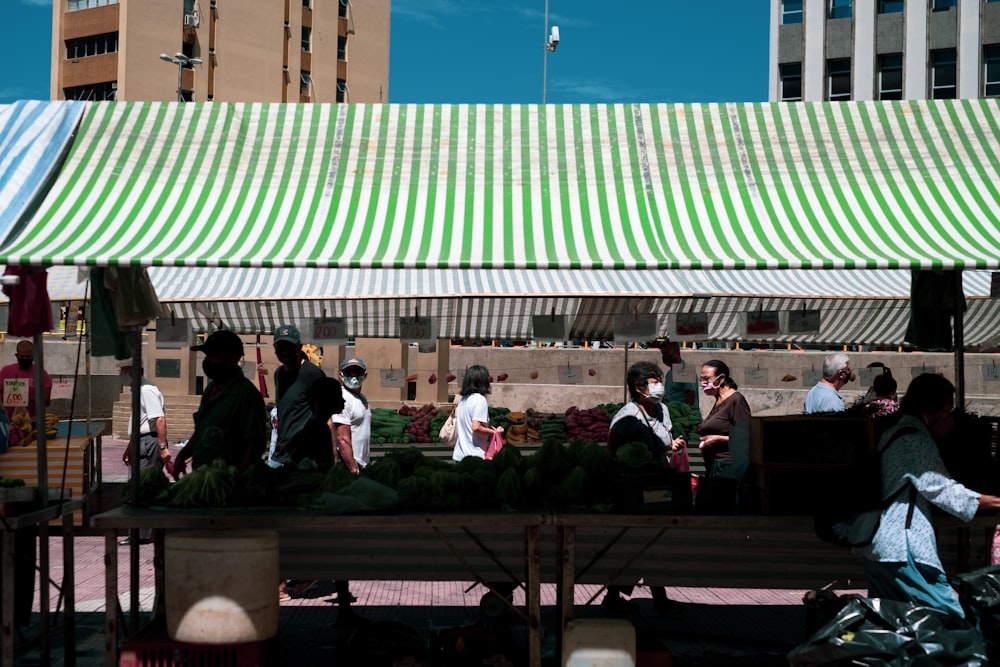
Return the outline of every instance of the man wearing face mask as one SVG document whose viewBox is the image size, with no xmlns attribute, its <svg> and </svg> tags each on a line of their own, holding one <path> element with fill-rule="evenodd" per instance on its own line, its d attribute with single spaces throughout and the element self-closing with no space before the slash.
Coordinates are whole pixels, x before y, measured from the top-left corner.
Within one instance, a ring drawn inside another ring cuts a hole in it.
<svg viewBox="0 0 1000 667">
<path fill-rule="evenodd" d="M 845 404 L 839 390 L 856 377 L 851 368 L 849 356 L 843 353 L 832 353 L 825 358 L 822 369 L 823 375 L 822 379 L 808 392 L 805 400 L 804 411 L 807 414 L 845 411 Z"/>
<path fill-rule="evenodd" d="M 27 412 L 33 421 L 36 417 L 35 390 L 35 372 L 33 352 L 33 343 L 28 340 L 22 340 L 17 343 L 15 354 L 16 363 L 7 365 L 0 369 L 0 388 L 4 387 L 2 382 L 7 379 L 27 379 L 29 388 Z M 44 394 L 46 407 L 50 406 L 51 400 L 52 381 L 48 373 L 43 370 Z M 4 406 L 3 407 L 9 420 L 19 408 Z"/>
<path fill-rule="evenodd" d="M 370 460 L 371 415 L 367 399 L 361 391 L 362 385 L 367 376 L 366 363 L 361 359 L 354 356 L 345 360 L 341 365 L 341 381 L 345 390 L 344 395 L 345 408 L 342 412 L 333 416 L 338 441 L 343 449 L 348 448 L 352 450 L 356 464 L 362 468 L 367 466 Z"/>
<path fill-rule="evenodd" d="M 232 331 L 220 330 L 211 334 L 202 345 L 192 347 L 192 351 L 202 351 L 205 356 L 202 365 L 205 376 L 210 380 L 203 393 L 199 407 L 194 416 L 194 431 L 186 446 L 177 453 L 173 469 L 174 477 L 178 478 L 186 472 L 186 463 L 190 458 L 193 468 L 207 465 L 220 458 L 242 470 L 262 458 L 267 437 L 264 400 L 257 386 L 244 375 L 241 364 L 244 353 L 242 340 Z"/>
<path fill-rule="evenodd" d="M 326 375 L 319 367 L 309 361 L 302 349 L 300 332 L 296 326 L 284 323 L 275 329 L 273 341 L 275 354 L 281 364 L 274 375 L 277 415 L 277 439 L 272 461 L 284 464 L 290 460 L 287 450 L 289 442 L 306 426 L 313 414 L 309 398 L 309 390 L 315 380 Z"/>
</svg>

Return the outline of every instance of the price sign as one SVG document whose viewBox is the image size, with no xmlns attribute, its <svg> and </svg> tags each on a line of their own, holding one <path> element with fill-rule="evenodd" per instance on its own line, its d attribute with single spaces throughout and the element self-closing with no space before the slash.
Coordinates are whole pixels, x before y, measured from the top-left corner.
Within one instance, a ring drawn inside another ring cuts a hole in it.
<svg viewBox="0 0 1000 667">
<path fill-rule="evenodd" d="M 380 369 L 381 387 L 392 387 L 399 388 L 403 387 L 405 378 L 407 374 L 405 369 Z"/>
<path fill-rule="evenodd" d="M 535 341 L 550 342 L 566 341 L 569 337 L 569 325 L 568 318 L 563 315 L 536 315 L 532 317 L 532 336 Z"/>
<path fill-rule="evenodd" d="M 27 407 L 29 403 L 29 380 L 25 378 L 9 378 L 4 380 L 3 395 L 3 404 L 7 407 Z"/>
<path fill-rule="evenodd" d="M 706 338 L 709 333 L 709 313 L 691 313 L 680 313 L 675 316 L 671 338 L 685 340 L 697 340 Z"/>
<path fill-rule="evenodd" d="M 74 386 L 74 382 L 71 378 L 64 380 L 53 380 L 52 384 L 51 399 L 72 399 Z"/>
<path fill-rule="evenodd" d="M 578 384 L 582 378 L 581 366 L 562 366 L 558 368 L 558 379 L 561 384 Z"/>
<path fill-rule="evenodd" d="M 765 311 L 760 310 L 745 313 L 745 334 L 749 336 L 770 335 L 778 334 L 780 330 L 778 311 Z"/>
<path fill-rule="evenodd" d="M 66 311 L 66 317 L 65 322 L 64 335 L 68 338 L 77 336 L 79 325 L 80 305 L 76 302 L 71 302 Z"/>
<path fill-rule="evenodd" d="M 818 334 L 820 330 L 821 319 L 820 310 L 816 309 L 809 310 L 796 310 L 787 312 L 787 332 L 793 334 Z"/>
<path fill-rule="evenodd" d="M 764 385 L 768 384 L 769 376 L 769 369 L 751 368 L 747 368 L 745 376 L 747 384 L 756 385 Z"/>
<path fill-rule="evenodd" d="M 983 379 L 988 382 L 1000 382 L 1000 367 L 995 364 L 985 365 L 981 366 Z"/>
<path fill-rule="evenodd" d="M 687 364 L 682 361 L 682 362 L 674 364 L 671 368 L 671 378 L 674 383 L 697 383 L 698 379 L 696 376 L 696 372 L 695 367 Z"/>
<path fill-rule="evenodd" d="M 311 328 L 311 340 L 315 343 L 328 343 L 334 345 L 345 345 L 348 339 L 346 322 L 345 318 L 339 317 L 329 317 L 327 318 L 316 318 L 312 319 Z"/>
<path fill-rule="evenodd" d="M 193 331 L 190 320 L 183 318 L 157 318 L 156 323 L 156 335 L 155 340 L 157 349 L 182 349 L 190 347 L 193 343 Z"/>
<path fill-rule="evenodd" d="M 428 317 L 401 317 L 399 320 L 399 337 L 402 342 L 407 343 L 428 344 L 434 341 L 435 337 L 432 319 Z"/>
<path fill-rule="evenodd" d="M 654 340 L 658 335 L 658 319 L 656 314 L 650 313 L 640 313 L 638 314 L 616 314 L 614 318 L 614 340 L 620 342 L 633 342 Z"/>
<path fill-rule="evenodd" d="M 911 377 L 915 378 L 920 375 L 926 373 L 936 373 L 937 371 L 936 366 L 923 365 L 911 367 Z"/>
<path fill-rule="evenodd" d="M 802 386 L 805 387 L 810 388 L 817 384 L 822 378 L 822 374 L 820 370 L 810 368 L 808 369 L 802 369 L 801 373 L 802 379 Z"/>
</svg>

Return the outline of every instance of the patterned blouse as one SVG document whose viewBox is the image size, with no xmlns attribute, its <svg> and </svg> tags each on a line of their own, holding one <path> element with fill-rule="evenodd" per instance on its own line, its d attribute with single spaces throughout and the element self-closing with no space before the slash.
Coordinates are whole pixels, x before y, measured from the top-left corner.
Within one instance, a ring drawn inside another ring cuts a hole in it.
<svg viewBox="0 0 1000 667">
<path fill-rule="evenodd" d="M 858 555 L 880 562 L 906 562 L 908 548 L 915 561 L 944 571 L 936 547 L 936 539 L 930 516 L 932 504 L 964 521 L 970 521 L 977 511 L 980 495 L 951 478 L 941 459 L 937 446 L 922 420 L 905 414 L 898 423 L 884 434 L 880 444 L 885 442 L 896 431 L 903 428 L 916 428 L 918 432 L 899 436 L 882 456 L 883 478 L 882 483 L 883 497 L 889 498 L 909 480 L 916 488 L 917 494 L 911 528 L 907 531 L 905 527 L 911 494 L 909 490 L 903 490 L 893 504 L 882 513 L 881 522 L 872 544 L 854 550 Z"/>
</svg>

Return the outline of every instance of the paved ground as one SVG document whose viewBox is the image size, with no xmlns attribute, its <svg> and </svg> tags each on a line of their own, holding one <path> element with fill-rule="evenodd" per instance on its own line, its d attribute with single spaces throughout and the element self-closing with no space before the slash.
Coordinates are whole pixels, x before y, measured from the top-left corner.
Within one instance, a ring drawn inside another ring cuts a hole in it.
<svg viewBox="0 0 1000 667">
<path fill-rule="evenodd" d="M 282 603 L 278 639 L 281 665 L 350 665 L 364 662 L 367 667 L 379 667 L 378 655 L 368 655 L 363 661 L 347 651 L 364 643 L 372 628 L 378 628 L 378 646 L 383 650 L 390 635 L 405 639 L 407 626 L 417 632 L 429 652 L 436 637 L 444 637 L 445 644 L 454 645 L 452 628 L 461 628 L 470 647 L 477 637 L 491 637 L 513 658 L 523 649 L 523 626 L 511 612 L 499 619 L 485 619 L 478 608 L 484 589 L 466 582 L 355 582 L 351 584 L 356 611 L 367 623 L 342 626 L 338 621 L 334 590 L 330 582 L 320 582 L 315 588 Z M 667 588 L 671 598 L 686 603 L 684 610 L 670 618 L 654 615 L 648 589 L 636 588 L 636 607 L 618 615 L 632 621 L 644 642 L 651 637 L 672 651 L 677 666 L 740 665 L 786 665 L 785 654 L 806 637 L 807 612 L 802 602 L 804 591 L 786 590 L 690 588 Z M 77 664 L 88 667 L 104 664 L 104 587 L 103 538 L 92 534 L 75 537 Z M 555 587 L 547 584 L 543 588 L 543 652 L 547 664 L 555 664 Z M 140 602 L 144 619 L 153 605 L 152 545 L 140 546 Z M 601 598 L 598 586 L 578 586 L 576 594 L 577 618 L 608 618 L 614 615 L 595 604 L 585 606 L 592 597 Z M 122 480 L 121 443 L 105 440 L 105 481 Z M 123 610 L 129 606 L 128 548 L 120 551 L 119 585 Z M 64 666 L 62 628 L 53 628 L 50 665 Z M 61 538 L 52 538 L 51 580 L 62 582 Z M 21 652 L 17 665 L 43 665 L 37 648 Z M 24 649 L 38 633 L 37 612 L 30 625 L 22 629 Z M 59 592 L 53 587 L 51 609 L 60 608 Z M 443 661 L 443 654 L 434 654 L 437 664 L 461 664 Z M 39 609 L 37 579 L 34 612 Z M 524 603 L 519 591 L 514 604 Z"/>
</svg>

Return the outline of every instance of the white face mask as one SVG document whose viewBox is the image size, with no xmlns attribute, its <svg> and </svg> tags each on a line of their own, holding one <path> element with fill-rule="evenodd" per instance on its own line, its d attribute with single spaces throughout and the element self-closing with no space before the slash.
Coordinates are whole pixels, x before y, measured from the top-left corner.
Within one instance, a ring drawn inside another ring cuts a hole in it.
<svg viewBox="0 0 1000 667">
<path fill-rule="evenodd" d="M 362 385 L 364 379 L 363 376 L 341 376 L 342 382 L 345 387 L 352 390 L 359 389 Z"/>
<path fill-rule="evenodd" d="M 648 395 L 649 399 L 657 402 L 662 400 L 665 394 L 665 385 L 660 382 L 648 384 Z"/>
</svg>

